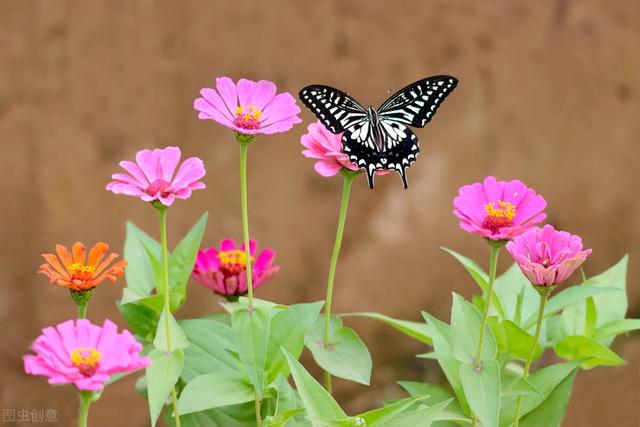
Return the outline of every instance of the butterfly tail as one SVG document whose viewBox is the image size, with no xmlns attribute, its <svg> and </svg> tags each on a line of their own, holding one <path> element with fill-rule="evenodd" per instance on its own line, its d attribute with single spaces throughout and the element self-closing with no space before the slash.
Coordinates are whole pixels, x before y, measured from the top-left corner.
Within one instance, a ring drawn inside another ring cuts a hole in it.
<svg viewBox="0 0 640 427">
<path fill-rule="evenodd" d="M 371 167 L 366 169 L 367 176 L 368 182 L 370 189 L 374 189 L 375 172 L 376 172 L 375 168 L 371 168 Z"/>
<path fill-rule="evenodd" d="M 403 186 L 405 190 L 408 188 L 408 179 L 406 171 L 406 168 L 400 168 L 402 169 L 398 169 L 399 174 L 402 180 Z"/>
</svg>

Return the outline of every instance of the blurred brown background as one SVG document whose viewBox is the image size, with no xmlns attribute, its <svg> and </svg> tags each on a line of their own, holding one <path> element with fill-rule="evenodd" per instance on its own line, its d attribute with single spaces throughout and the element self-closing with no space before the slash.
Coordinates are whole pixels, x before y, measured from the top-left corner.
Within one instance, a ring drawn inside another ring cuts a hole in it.
<svg viewBox="0 0 640 427">
<path fill-rule="evenodd" d="M 308 83 L 324 83 L 348 90 L 362 101 L 377 105 L 391 91 L 425 76 L 446 73 L 459 77 L 461 83 L 429 126 L 416 132 L 422 141 L 422 158 L 409 170 L 410 186 L 406 192 L 395 174 L 378 179 L 375 191 L 368 190 L 364 177 L 354 187 L 342 257 L 337 271 L 336 311 L 378 311 L 396 317 L 418 320 L 421 308 L 446 319 L 452 290 L 469 297 L 477 289 L 459 266 L 438 247 L 446 245 L 486 263 L 486 244 L 459 229 L 450 206 L 459 186 L 492 174 L 502 179 L 520 178 L 548 199 L 549 223 L 581 235 L 594 252 L 586 265 L 587 274 L 596 274 L 630 252 L 630 316 L 640 317 L 640 202 L 638 198 L 640 139 L 640 3 L 628 0 L 542 1 L 337 1 L 314 2 L 272 1 L 0 1 L 0 60 L 1 272 L 0 314 L 1 324 L 0 377 L 3 408 L 57 408 L 60 426 L 73 425 L 77 402 L 71 387 L 51 388 L 43 378 L 24 375 L 21 358 L 41 329 L 76 315 L 68 294 L 36 274 L 41 252 L 50 252 L 56 243 L 107 241 L 120 252 L 127 218 L 156 236 L 156 215 L 149 206 L 133 198 L 109 194 L 103 189 L 120 160 L 132 158 L 138 149 L 179 144 L 185 156 L 200 156 L 206 163 L 208 189 L 177 203 L 170 213 L 170 241 L 175 243 L 205 209 L 211 212 L 204 243 L 213 244 L 225 236 L 240 238 L 238 148 L 227 129 L 198 119 L 191 106 L 201 87 L 213 86 L 215 76 L 273 80 L 280 90 L 295 92 Z M 313 116 L 304 110 L 305 123 L 282 135 L 259 137 L 250 150 L 250 207 L 252 236 L 277 250 L 281 273 L 257 293 L 260 297 L 286 303 L 321 300 L 334 235 L 341 180 L 316 176 L 312 161 L 301 157 L 299 139 Z M 582 372 L 577 379 L 565 426 L 640 426 L 640 335 L 617 339 L 614 348 L 629 362 L 627 366 Z M 338 381 L 338 399 L 352 413 L 401 395 L 393 379 L 439 380 L 438 368 L 413 356 L 428 349 L 379 323 L 349 320 L 372 350 L 374 368 L 371 388 Z M 147 426 L 147 406 L 129 378 L 109 388 L 90 414 L 93 426 Z M 94 323 L 108 317 L 123 323 L 114 303 L 121 295 L 121 285 L 104 284 L 89 308 Z M 196 317 L 216 308 L 216 298 L 192 282 L 188 302 L 177 317 Z"/>
</svg>

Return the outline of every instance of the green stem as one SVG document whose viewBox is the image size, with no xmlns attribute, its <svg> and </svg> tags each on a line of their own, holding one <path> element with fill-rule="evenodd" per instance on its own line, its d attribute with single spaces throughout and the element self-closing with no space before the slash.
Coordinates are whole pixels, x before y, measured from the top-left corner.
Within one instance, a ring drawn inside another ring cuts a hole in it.
<svg viewBox="0 0 640 427">
<path fill-rule="evenodd" d="M 248 291 L 249 307 L 253 307 L 253 294 L 252 271 L 250 247 L 247 198 L 247 155 L 248 147 L 251 141 L 238 138 L 241 147 L 240 158 L 240 174 L 241 196 L 242 223 L 246 262 L 247 287 Z"/>
<path fill-rule="evenodd" d="M 79 410 L 78 427 L 87 427 L 88 420 L 88 416 L 89 408 L 93 398 L 93 393 L 86 391 L 79 391 L 79 397 L 80 403 Z"/>
<path fill-rule="evenodd" d="M 88 303 L 83 305 L 78 305 L 78 311 L 79 319 L 86 319 L 86 316 Z"/>
<path fill-rule="evenodd" d="M 481 362 L 482 354 L 484 342 L 484 338 L 487 320 L 493 296 L 493 290 L 496 274 L 499 251 L 501 246 L 496 244 L 491 244 L 490 248 L 490 258 L 489 265 L 490 263 L 488 286 L 486 294 L 484 298 L 484 308 L 481 322 L 479 339 L 474 362 L 474 368 L 478 371 L 482 369 Z M 472 426 L 476 427 L 478 421 L 476 415 L 473 413 L 472 420 Z"/>
<path fill-rule="evenodd" d="M 261 427 L 262 425 L 261 412 L 261 407 L 260 400 L 258 396 L 257 391 L 255 394 L 255 398 L 254 403 L 255 401 L 255 407 L 256 425 L 257 427 Z"/>
<path fill-rule="evenodd" d="M 170 353 L 172 350 L 170 320 L 171 316 L 170 299 L 169 274 L 168 244 L 167 241 L 167 214 L 168 210 L 166 206 L 159 206 L 160 220 L 161 247 L 163 270 L 163 282 L 164 304 L 163 308 L 164 312 L 167 349 Z M 176 427 L 180 427 L 180 420 L 177 408 L 177 393 L 174 385 L 171 393 L 172 399 L 173 414 Z"/>
<path fill-rule="evenodd" d="M 330 328 L 331 308 L 335 276 L 338 258 L 340 252 L 344 231 L 348 206 L 349 196 L 353 181 L 357 173 L 342 169 L 343 178 L 343 188 L 335 240 L 329 268 L 326 296 L 324 310 L 325 322 L 323 342 L 325 347 L 329 347 L 330 343 Z M 331 376 L 329 372 L 325 372 L 325 387 L 331 394 Z"/>
<path fill-rule="evenodd" d="M 553 288 L 549 286 L 544 287 L 536 287 L 536 289 L 540 295 L 540 300 L 537 320 L 533 343 L 530 350 L 527 358 L 522 376 L 523 380 L 528 377 L 530 369 L 538 342 L 544 317 L 544 312 L 547 300 Z M 523 396 L 521 394 L 517 399 L 515 409 L 513 427 L 518 427 Z"/>
</svg>

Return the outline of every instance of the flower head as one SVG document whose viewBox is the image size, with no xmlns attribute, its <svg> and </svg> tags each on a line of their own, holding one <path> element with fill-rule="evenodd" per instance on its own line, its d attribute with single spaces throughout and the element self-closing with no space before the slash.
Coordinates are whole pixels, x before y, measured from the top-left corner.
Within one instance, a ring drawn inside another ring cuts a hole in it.
<svg viewBox="0 0 640 427">
<path fill-rule="evenodd" d="M 102 389 L 105 383 L 114 374 L 134 371 L 150 364 L 149 358 L 139 356 L 143 346 L 136 341 L 128 330 L 117 333 L 117 326 L 109 320 L 105 320 L 102 327 L 95 325 L 84 319 L 66 321 L 54 327 L 48 327 L 42 330 L 42 334 L 33 342 L 32 349 L 37 354 L 23 356 L 25 372 L 29 374 L 47 376 L 49 384 L 73 384 L 80 390 L 98 391 Z"/>
<path fill-rule="evenodd" d="M 591 253 L 591 249 L 583 249 L 581 237 L 562 231 L 557 231 L 550 225 L 546 225 L 542 228 L 534 228 L 516 237 L 506 245 L 506 249 L 514 258 L 522 272 L 532 284 L 539 286 L 553 286 L 566 280 L 586 259 Z"/>
<path fill-rule="evenodd" d="M 238 247 L 232 239 L 225 239 L 220 242 L 219 249 L 213 247 L 198 251 L 192 276 L 197 281 L 220 295 L 227 297 L 235 297 L 247 294 L 247 276 L 246 272 L 247 262 L 244 244 Z M 279 271 L 279 266 L 273 264 L 276 255 L 274 249 L 266 248 L 256 256 L 257 243 L 251 239 L 250 246 L 253 286 L 255 290 Z"/>
<path fill-rule="evenodd" d="M 216 79 L 216 89 L 204 88 L 199 93 L 203 96 L 194 100 L 194 107 L 199 113 L 199 118 L 205 120 L 213 120 L 241 134 L 247 135 L 280 133 L 291 129 L 294 124 L 302 122 L 298 116 L 300 109 L 297 105 L 294 97 L 288 91 L 276 95 L 276 85 L 270 81 L 262 80 L 257 82 L 240 78 L 236 85 L 229 77 L 221 77 Z"/>
<path fill-rule="evenodd" d="M 324 177 L 334 176 L 343 168 L 353 171 L 358 170 L 358 167 L 351 162 L 343 150 L 341 141 L 342 135 L 337 135 L 332 133 L 323 125 L 319 122 L 310 124 L 307 128 L 308 132 L 301 137 L 300 141 L 307 149 L 302 152 L 304 156 L 311 158 L 318 159 L 314 166 L 317 173 Z"/>
<path fill-rule="evenodd" d="M 127 261 L 123 260 L 111 264 L 119 255 L 115 253 L 111 253 L 104 258 L 109 249 L 109 245 L 103 242 L 96 243 L 90 250 L 87 259 L 85 244 L 76 241 L 72 247 L 71 253 L 64 245 L 56 245 L 57 256 L 53 254 L 41 254 L 46 262 L 40 266 L 39 272 L 47 276 L 51 283 L 56 283 L 73 291 L 80 292 L 90 291 L 105 280 L 112 282 L 123 276 Z"/>
<path fill-rule="evenodd" d="M 116 194 L 123 194 L 138 197 L 144 201 L 151 202 L 157 201 L 166 206 L 171 206 L 175 198 L 188 199 L 194 190 L 205 188 L 205 184 L 199 180 L 206 174 L 202 160 L 196 157 L 192 157 L 185 160 L 176 171 L 182 153 L 178 147 L 167 147 L 163 149 L 141 150 L 136 155 L 136 162 L 122 161 L 118 164 L 129 174 L 117 173 L 112 175 L 113 180 L 105 188 Z"/>
<path fill-rule="evenodd" d="M 499 241 L 508 240 L 526 231 L 545 219 L 547 215 L 543 212 L 546 207 L 546 202 L 544 198 L 518 180 L 506 181 L 497 181 L 494 177 L 490 176 L 484 179 L 483 183 L 476 183 L 459 188 L 459 194 L 454 200 L 454 213 L 460 220 L 460 227 L 466 231 L 480 235 L 492 241 Z"/>
</svg>

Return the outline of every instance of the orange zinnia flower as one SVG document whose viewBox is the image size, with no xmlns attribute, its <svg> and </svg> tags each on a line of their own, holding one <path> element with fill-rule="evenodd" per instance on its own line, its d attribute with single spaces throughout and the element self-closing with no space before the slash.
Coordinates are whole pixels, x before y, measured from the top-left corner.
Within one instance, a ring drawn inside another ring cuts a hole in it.
<svg viewBox="0 0 640 427">
<path fill-rule="evenodd" d="M 53 254 L 41 254 L 46 262 L 40 266 L 39 272 L 46 275 L 51 282 L 78 292 L 90 291 L 106 279 L 113 283 L 124 274 L 124 267 L 128 264 L 124 259 L 110 266 L 111 262 L 120 255 L 116 253 L 111 253 L 103 260 L 109 248 L 108 244 L 101 242 L 96 243 L 89 252 L 88 259 L 86 259 L 86 249 L 84 243 L 76 242 L 72 247 L 71 253 L 64 245 L 56 245 L 57 256 Z"/>
</svg>

